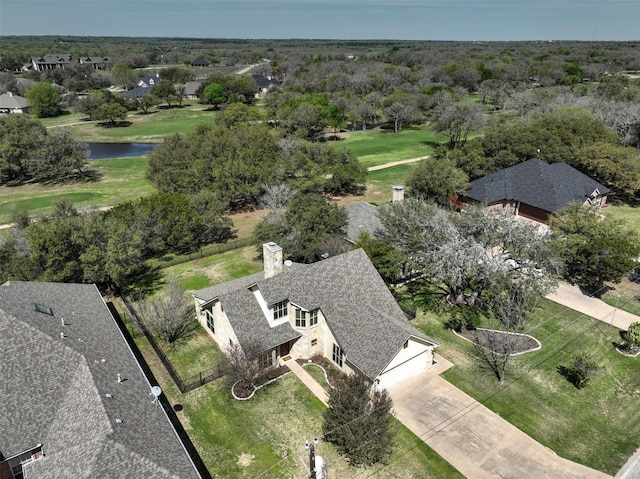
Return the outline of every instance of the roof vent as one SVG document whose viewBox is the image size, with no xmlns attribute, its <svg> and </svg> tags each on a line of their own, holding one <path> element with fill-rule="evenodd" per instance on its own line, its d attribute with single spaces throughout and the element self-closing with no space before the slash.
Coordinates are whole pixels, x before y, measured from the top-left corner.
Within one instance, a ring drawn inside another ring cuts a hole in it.
<svg viewBox="0 0 640 479">
<path fill-rule="evenodd" d="M 36 303 L 35 304 L 35 309 L 38 313 L 39 312 L 53 316 L 53 312 L 51 308 L 47 306 Z"/>
<path fill-rule="evenodd" d="M 107 394 L 106 392 L 105 397 L 110 399 L 113 398 L 112 394 L 108 393 Z"/>
<path fill-rule="evenodd" d="M 285 266 L 290 267 L 294 264 L 293 263 L 291 260 L 285 260 L 284 263 Z"/>
<path fill-rule="evenodd" d="M 122 424 L 123 422 L 124 421 L 120 418 L 115 418 L 115 422 L 118 424 Z"/>
</svg>

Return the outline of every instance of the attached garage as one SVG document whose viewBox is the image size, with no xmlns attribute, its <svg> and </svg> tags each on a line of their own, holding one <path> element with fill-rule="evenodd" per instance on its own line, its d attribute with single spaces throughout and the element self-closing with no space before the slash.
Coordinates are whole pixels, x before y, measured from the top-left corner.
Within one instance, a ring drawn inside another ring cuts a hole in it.
<svg viewBox="0 0 640 479">
<path fill-rule="evenodd" d="M 416 338 L 410 338 L 380 375 L 378 376 L 377 380 L 380 387 L 387 388 L 394 384 L 417 374 L 425 370 L 433 365 L 433 345 L 428 345 L 424 343 Z"/>
</svg>

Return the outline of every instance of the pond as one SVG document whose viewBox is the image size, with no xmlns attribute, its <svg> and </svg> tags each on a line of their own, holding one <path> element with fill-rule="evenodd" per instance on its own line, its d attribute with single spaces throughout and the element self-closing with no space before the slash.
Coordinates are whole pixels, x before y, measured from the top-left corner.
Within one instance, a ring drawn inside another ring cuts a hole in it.
<svg viewBox="0 0 640 479">
<path fill-rule="evenodd" d="M 154 150 L 158 143 L 96 143 L 86 142 L 81 144 L 89 149 L 89 159 L 94 160 L 111 159 L 115 158 L 143 156 Z"/>
</svg>

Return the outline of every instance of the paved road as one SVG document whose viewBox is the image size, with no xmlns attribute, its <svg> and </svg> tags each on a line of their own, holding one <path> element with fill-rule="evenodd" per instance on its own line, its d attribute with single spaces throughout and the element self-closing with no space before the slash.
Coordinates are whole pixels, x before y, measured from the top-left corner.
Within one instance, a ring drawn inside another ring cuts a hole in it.
<svg viewBox="0 0 640 479">
<path fill-rule="evenodd" d="M 451 363 L 438 357 L 439 365 L 416 376 L 391 387 L 389 391 L 393 400 L 393 409 L 397 418 L 446 460 L 468 478 L 489 479 L 529 479 L 550 478 L 557 479 L 610 478 L 611 476 L 559 457 L 554 453 L 490 410 L 439 376 Z"/>
<path fill-rule="evenodd" d="M 374 171 L 388 168 L 399 165 L 417 162 L 424 159 L 429 158 L 429 156 L 425 156 L 423 157 L 419 157 L 402 160 L 387 163 L 380 165 L 372 166 L 367 168 L 367 171 Z"/>
<path fill-rule="evenodd" d="M 640 317 L 614 307 L 609 305 L 602 300 L 585 295 L 579 288 L 561 281 L 557 291 L 547 296 L 548 299 L 595 318 L 608 324 L 612 324 L 620 329 L 627 330 L 629 326 L 632 322 L 640 322 Z"/>
</svg>

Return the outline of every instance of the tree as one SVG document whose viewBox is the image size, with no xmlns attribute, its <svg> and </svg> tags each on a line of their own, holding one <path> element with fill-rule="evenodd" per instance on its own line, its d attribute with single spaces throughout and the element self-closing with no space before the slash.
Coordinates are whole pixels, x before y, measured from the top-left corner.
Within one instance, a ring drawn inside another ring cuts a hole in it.
<svg viewBox="0 0 640 479">
<path fill-rule="evenodd" d="M 622 337 L 625 342 L 625 347 L 629 350 L 633 351 L 640 348 L 640 322 L 632 322 L 626 331 L 622 332 Z"/>
<path fill-rule="evenodd" d="M 287 210 L 283 213 L 272 212 L 255 227 L 254 236 L 259 245 L 271 241 L 277 242 L 292 260 L 310 263 L 317 259 L 322 252 L 322 244 L 333 236 L 341 235 L 341 230 L 347 222 L 346 212 L 343 208 L 329 202 L 317 194 L 304 194 L 298 193 L 289 203 Z"/>
<path fill-rule="evenodd" d="M 222 116 L 222 122 L 229 128 L 248 124 L 259 121 L 261 117 L 259 111 L 254 108 L 238 102 L 228 105 L 225 109 Z"/>
<path fill-rule="evenodd" d="M 391 104 L 391 105 L 384 109 L 384 113 L 387 118 L 393 122 L 394 126 L 394 132 L 397 133 L 401 130 L 403 124 L 411 121 L 413 117 L 414 112 L 412 107 L 399 102 L 395 102 Z"/>
<path fill-rule="evenodd" d="M 134 70 L 125 62 L 118 62 L 114 64 L 110 72 L 111 77 L 114 84 L 117 85 L 126 90 L 132 87 L 136 84 L 137 76 Z"/>
<path fill-rule="evenodd" d="M 87 151 L 73 136 L 70 129 L 66 128 L 56 128 L 49 133 L 45 138 L 37 156 L 28 161 L 29 174 L 34 180 L 39 181 L 68 178 L 70 176 L 81 177 L 86 176 L 85 168 L 88 163 L 88 156 Z"/>
<path fill-rule="evenodd" d="M 151 93 L 158 98 L 167 103 L 170 108 L 171 102 L 176 100 L 177 96 L 176 90 L 174 84 L 167 80 L 162 80 L 152 88 Z"/>
<path fill-rule="evenodd" d="M 364 231 L 358 237 L 355 247 L 363 249 L 376 268 L 378 272 L 387 284 L 395 282 L 402 272 L 401 266 L 404 259 L 402 255 L 389 243 L 381 239 L 371 236 L 368 232 Z"/>
<path fill-rule="evenodd" d="M 598 374 L 599 370 L 598 364 L 593 359 L 591 355 L 584 353 L 572 357 L 572 362 L 570 367 L 565 369 L 565 373 L 569 381 L 578 389 L 582 389 L 592 377 Z"/>
<path fill-rule="evenodd" d="M 184 84 L 189 82 L 194 79 L 194 73 L 191 69 L 180 67 L 170 67 L 161 71 L 160 75 L 163 80 L 167 80 L 174 84 Z"/>
<path fill-rule="evenodd" d="M 172 344 L 193 330 L 196 322 L 194 309 L 192 301 L 186 296 L 175 278 L 170 278 L 167 282 L 168 293 L 165 295 L 153 300 L 146 299 L 138 303 L 138 308 L 143 322 L 151 331 L 159 336 L 164 340 L 166 344 Z"/>
<path fill-rule="evenodd" d="M 37 82 L 31 89 L 26 92 L 26 98 L 29 100 L 30 110 L 32 114 L 38 117 L 50 117 L 59 115 L 61 110 L 60 107 L 61 96 L 57 88 L 50 84 L 45 82 Z"/>
<path fill-rule="evenodd" d="M 380 210 L 379 217 L 384 228 L 383 237 L 398 249 L 407 259 L 410 268 L 423 273 L 422 280 L 430 294 L 441 297 L 454 306 L 464 305 L 480 307 L 484 303 L 483 298 L 490 299 L 506 274 L 535 271 L 537 281 L 534 283 L 543 297 L 553 285 L 557 266 L 549 239 L 538 231 L 534 225 L 520 221 L 512 215 L 489 212 L 481 208 L 470 208 L 463 215 L 455 216 L 423 200 L 409 198 Z"/>
<path fill-rule="evenodd" d="M 638 265 L 637 259 L 640 255 L 640 246 L 634 233 L 626 230 L 617 222 L 606 217 L 602 217 L 598 208 L 581 205 L 576 202 L 550 216 L 549 223 L 555 238 L 554 244 L 565 264 L 565 278 L 572 283 L 599 290 L 604 281 L 618 282 Z"/>
<path fill-rule="evenodd" d="M 158 98 L 153 95 L 144 95 L 137 100 L 137 105 L 142 109 L 144 114 L 146 115 L 149 109 L 153 107 L 158 105 Z"/>
<path fill-rule="evenodd" d="M 107 101 L 104 95 L 92 93 L 81 99 L 77 101 L 74 105 L 74 109 L 79 112 L 83 113 L 89 116 L 91 119 L 95 119 L 94 115 L 98 108 L 102 105 Z"/>
<path fill-rule="evenodd" d="M 25 180 L 29 178 L 28 164 L 37 160 L 39 148 L 44 142 L 47 135 L 47 131 L 40 121 L 28 115 L 5 115 L 0 117 L 0 184 L 4 185 Z"/>
<path fill-rule="evenodd" d="M 369 466 L 385 460 L 391 452 L 394 432 L 390 412 L 392 405 L 392 401 L 386 390 L 375 387 L 370 380 L 361 373 L 357 372 L 341 377 L 334 388 L 329 391 L 328 407 L 324 413 L 323 433 L 326 440 L 334 444 L 340 453 L 346 456 L 352 465 L 362 465 Z"/>
<path fill-rule="evenodd" d="M 582 148 L 577 152 L 575 164 L 577 168 L 598 181 L 608 185 L 633 191 L 640 190 L 640 153 L 637 148 L 619 146 L 610 143 L 598 142 Z"/>
<path fill-rule="evenodd" d="M 238 342 L 227 346 L 225 353 L 228 362 L 232 372 L 233 378 L 237 383 L 234 387 L 234 393 L 240 397 L 249 397 L 254 390 L 256 385 L 256 381 L 265 369 L 264 363 L 260 361 L 260 357 L 269 353 L 261 342 L 257 340 L 253 340 L 246 343 L 243 348 Z"/>
<path fill-rule="evenodd" d="M 436 123 L 436 130 L 449 136 L 449 148 L 454 149 L 463 146 L 466 142 L 470 133 L 481 131 L 484 121 L 484 108 L 477 103 L 457 103 L 446 108 L 439 117 Z"/>
<path fill-rule="evenodd" d="M 97 120 L 106 120 L 111 127 L 115 126 L 117 120 L 125 120 L 127 116 L 127 109 L 123 106 L 116 103 L 103 103 L 94 113 L 93 118 Z"/>
<path fill-rule="evenodd" d="M 204 88 L 203 93 L 203 98 L 206 103 L 216 106 L 216 107 L 227 102 L 227 94 L 222 84 L 218 83 L 211 83 Z"/>
<path fill-rule="evenodd" d="M 420 161 L 416 167 L 412 171 L 406 181 L 409 190 L 413 196 L 430 199 L 442 205 L 447 205 L 452 198 L 465 192 L 468 189 L 469 179 L 465 172 L 455 166 L 455 162 L 447 158 L 437 159 L 433 157 L 429 157 Z"/>
</svg>

